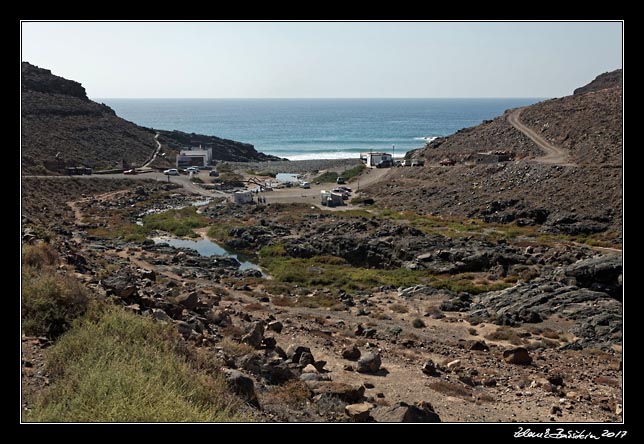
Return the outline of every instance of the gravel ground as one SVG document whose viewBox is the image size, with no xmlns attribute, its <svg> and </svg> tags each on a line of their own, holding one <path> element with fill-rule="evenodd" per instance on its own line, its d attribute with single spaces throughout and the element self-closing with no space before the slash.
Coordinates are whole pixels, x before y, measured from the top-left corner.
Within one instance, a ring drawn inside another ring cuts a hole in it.
<svg viewBox="0 0 644 444">
<path fill-rule="evenodd" d="M 257 172 L 282 173 L 304 173 L 319 170 L 331 169 L 340 172 L 359 164 L 360 160 L 356 157 L 351 159 L 324 159 L 308 160 L 286 161 L 250 162 L 227 162 L 236 170 L 243 172 L 251 169 Z"/>
</svg>

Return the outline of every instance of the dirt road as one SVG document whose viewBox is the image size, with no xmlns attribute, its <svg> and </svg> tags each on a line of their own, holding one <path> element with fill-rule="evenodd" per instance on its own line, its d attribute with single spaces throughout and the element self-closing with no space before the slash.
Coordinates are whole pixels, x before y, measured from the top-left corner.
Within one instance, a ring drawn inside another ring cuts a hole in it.
<svg viewBox="0 0 644 444">
<path fill-rule="evenodd" d="M 519 108 L 508 114 L 507 120 L 514 128 L 521 132 L 529 138 L 540 148 L 545 152 L 545 155 L 535 159 L 536 162 L 548 164 L 555 164 L 565 166 L 576 166 L 576 164 L 569 161 L 567 151 L 550 143 L 544 138 L 533 130 L 524 125 L 520 120 L 520 115 L 523 109 L 524 108 Z"/>
</svg>

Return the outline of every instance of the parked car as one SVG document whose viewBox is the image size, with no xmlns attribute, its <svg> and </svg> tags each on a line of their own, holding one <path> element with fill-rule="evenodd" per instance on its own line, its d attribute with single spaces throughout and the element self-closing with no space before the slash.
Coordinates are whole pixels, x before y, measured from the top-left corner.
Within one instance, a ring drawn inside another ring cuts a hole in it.
<svg viewBox="0 0 644 444">
<path fill-rule="evenodd" d="M 337 177 L 336 182 L 338 184 L 344 184 L 346 183 L 344 178 L 342 176 L 338 176 L 340 177 Z"/>
<path fill-rule="evenodd" d="M 191 166 L 185 169 L 187 170 L 185 171 L 190 172 L 197 172 L 198 174 L 199 170 L 199 167 L 195 166 Z"/>
<path fill-rule="evenodd" d="M 382 160 L 376 164 L 376 168 L 387 168 L 391 167 L 391 161 L 389 160 Z"/>
<path fill-rule="evenodd" d="M 212 166 L 198 166 L 199 170 L 212 170 Z"/>
<path fill-rule="evenodd" d="M 123 174 L 128 175 L 134 175 L 138 174 L 138 171 L 135 169 L 130 169 L 123 171 Z"/>
<path fill-rule="evenodd" d="M 411 166 L 424 166 L 424 161 L 422 160 L 412 160 Z"/>
<path fill-rule="evenodd" d="M 219 176 L 219 172 L 214 170 L 212 170 L 209 172 L 209 176 L 213 177 L 217 177 Z"/>
<path fill-rule="evenodd" d="M 170 176 L 170 175 L 177 176 L 179 175 L 179 171 L 177 169 L 173 168 L 172 169 L 168 169 L 163 172 L 163 174 Z"/>
<path fill-rule="evenodd" d="M 395 167 L 401 167 L 402 165 L 401 166 L 401 161 L 395 161 L 394 164 Z"/>
<path fill-rule="evenodd" d="M 351 191 L 352 193 L 352 189 L 346 186 L 340 186 L 336 188 L 339 188 L 337 189 L 343 190 L 350 193 Z"/>
<path fill-rule="evenodd" d="M 310 189 L 310 184 L 307 182 L 301 182 L 300 185 L 301 188 L 306 189 Z"/>
<path fill-rule="evenodd" d="M 447 158 L 440 161 L 439 164 L 443 166 L 451 166 L 455 165 L 455 161 L 451 159 Z"/>
<path fill-rule="evenodd" d="M 349 197 L 349 192 L 340 188 L 335 188 L 331 191 L 342 195 L 343 200 L 347 200 Z"/>
</svg>

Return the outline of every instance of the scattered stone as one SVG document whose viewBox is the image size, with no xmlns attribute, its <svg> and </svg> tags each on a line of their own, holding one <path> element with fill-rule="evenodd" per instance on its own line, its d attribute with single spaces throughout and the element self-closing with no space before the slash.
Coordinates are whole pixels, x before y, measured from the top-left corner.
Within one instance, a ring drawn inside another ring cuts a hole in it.
<svg viewBox="0 0 644 444">
<path fill-rule="evenodd" d="M 314 357 L 313 356 L 310 352 L 303 352 L 300 356 L 298 363 L 300 364 L 300 366 L 304 367 L 308 365 L 312 365 L 315 361 Z"/>
<path fill-rule="evenodd" d="M 460 368 L 461 366 L 461 361 L 459 358 L 448 363 L 446 367 L 447 367 L 448 370 L 454 371 Z"/>
<path fill-rule="evenodd" d="M 378 352 L 368 352 L 359 359 L 357 363 L 357 371 L 364 373 L 376 373 L 380 368 L 381 362 L 381 358 Z"/>
<path fill-rule="evenodd" d="M 386 407 L 377 407 L 371 411 L 371 415 L 377 422 L 414 423 L 437 423 L 441 422 L 439 415 L 435 413 L 433 407 L 427 402 L 423 401 L 414 406 L 403 402 L 400 402 L 392 406 Z"/>
<path fill-rule="evenodd" d="M 206 314 L 207 319 L 219 326 L 224 327 L 232 325 L 232 320 L 230 315 L 226 311 L 219 309 L 214 309 L 214 308 L 209 311 Z"/>
<path fill-rule="evenodd" d="M 325 395 L 337 397 L 342 400 L 349 403 L 356 403 L 361 401 L 363 397 L 365 389 L 364 386 L 354 386 L 344 383 L 329 381 L 307 381 L 306 383 L 315 395 Z"/>
<path fill-rule="evenodd" d="M 238 371 L 239 370 L 224 369 L 226 381 L 233 391 L 244 400 L 255 407 L 259 408 L 259 402 L 256 395 L 253 380 L 249 377 Z"/>
<path fill-rule="evenodd" d="M 512 364 L 523 365 L 528 365 L 532 363 L 532 359 L 527 349 L 520 347 L 515 348 L 506 350 L 503 353 L 503 357 L 505 361 Z"/>
<path fill-rule="evenodd" d="M 288 359 L 295 363 L 299 363 L 301 355 L 304 353 L 312 353 L 309 347 L 293 344 L 287 348 L 286 354 Z"/>
<path fill-rule="evenodd" d="M 469 343 L 468 346 L 469 350 L 478 351 L 489 351 L 489 347 L 485 342 L 480 340 L 476 340 Z"/>
<path fill-rule="evenodd" d="M 255 348 L 259 348 L 261 344 L 263 339 L 264 327 L 264 321 L 258 321 L 251 325 L 250 331 L 246 335 L 242 336 L 241 341 Z"/>
<path fill-rule="evenodd" d="M 345 413 L 355 422 L 365 422 L 368 420 L 370 411 L 373 406 L 372 404 L 367 402 L 347 405 L 345 408 Z"/>
<path fill-rule="evenodd" d="M 267 326 L 267 329 L 275 332 L 279 334 L 282 330 L 283 328 L 283 324 L 279 321 L 271 321 L 273 322 L 269 322 Z"/>
<path fill-rule="evenodd" d="M 187 294 L 181 294 L 175 298 L 175 303 L 183 307 L 193 311 L 198 307 L 199 301 L 198 296 L 196 292 L 192 292 Z"/>
<path fill-rule="evenodd" d="M 422 368 L 422 372 L 430 376 L 438 376 L 438 372 L 436 368 L 435 363 L 430 359 L 429 359 L 423 364 Z"/>
<path fill-rule="evenodd" d="M 327 361 L 322 360 L 318 360 L 313 363 L 313 365 L 317 370 L 318 372 L 322 372 L 324 371 L 324 367 L 327 363 Z"/>
<path fill-rule="evenodd" d="M 345 364 L 343 367 L 344 372 L 345 371 L 349 371 L 351 372 L 355 371 L 354 367 L 353 366 L 349 364 Z"/>
<path fill-rule="evenodd" d="M 352 360 L 356 360 L 360 358 L 361 354 L 360 350 L 354 345 L 346 347 L 342 350 L 342 357 L 345 359 Z"/>
<path fill-rule="evenodd" d="M 302 370 L 302 373 L 318 373 L 318 372 L 315 366 L 311 364 L 307 364 Z"/>
<path fill-rule="evenodd" d="M 164 310 L 155 308 L 152 311 L 153 317 L 157 320 L 163 322 L 172 322 L 172 319 L 167 314 Z"/>
<path fill-rule="evenodd" d="M 126 298 L 134 294 L 137 290 L 136 279 L 126 267 L 107 277 L 101 281 L 102 286 L 111 293 L 121 298 Z"/>
<path fill-rule="evenodd" d="M 549 383 L 555 386 L 563 386 L 564 384 L 562 375 L 557 374 L 555 375 L 549 376 L 547 379 Z"/>
<path fill-rule="evenodd" d="M 362 335 L 364 332 L 364 327 L 360 324 L 358 324 L 354 330 L 354 335 L 357 336 L 362 336 Z"/>
</svg>

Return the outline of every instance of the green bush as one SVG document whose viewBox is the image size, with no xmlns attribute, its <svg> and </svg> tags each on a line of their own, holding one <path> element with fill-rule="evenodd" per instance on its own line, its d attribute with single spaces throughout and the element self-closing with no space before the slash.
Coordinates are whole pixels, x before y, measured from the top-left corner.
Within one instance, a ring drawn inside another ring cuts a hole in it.
<svg viewBox="0 0 644 444">
<path fill-rule="evenodd" d="M 146 230 L 159 230 L 168 232 L 180 236 L 195 236 L 193 229 L 207 226 L 208 222 L 207 218 L 197 213 L 196 208 L 191 206 L 183 208 L 178 210 L 174 209 L 155 214 L 148 215 L 143 218 L 144 226 Z"/>
<path fill-rule="evenodd" d="M 208 375 L 204 370 L 198 370 L 187 361 L 183 343 L 172 327 L 154 322 L 150 319 L 130 313 L 119 307 L 102 305 L 84 317 L 49 350 L 47 368 L 53 382 L 39 399 L 24 420 L 38 422 L 212 422 L 249 420 L 235 413 L 239 403 L 228 391 L 221 377 Z"/>
<path fill-rule="evenodd" d="M 57 274 L 51 269 L 35 269 L 25 265 L 22 274 L 22 302 L 21 306 L 22 322 L 22 329 L 27 335 L 44 336 L 53 340 L 69 329 L 73 320 L 81 315 L 86 311 L 89 301 L 86 289 L 74 278 Z"/>
</svg>

